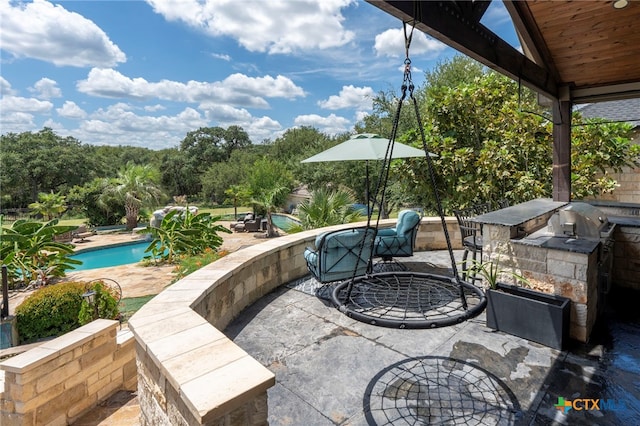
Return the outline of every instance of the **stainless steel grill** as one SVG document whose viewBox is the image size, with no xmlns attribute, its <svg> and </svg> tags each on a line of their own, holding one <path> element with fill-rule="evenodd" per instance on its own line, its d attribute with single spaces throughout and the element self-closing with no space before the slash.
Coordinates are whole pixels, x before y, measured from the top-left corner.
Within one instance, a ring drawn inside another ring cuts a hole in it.
<svg viewBox="0 0 640 426">
<path fill-rule="evenodd" d="M 604 243 L 611 238 L 615 226 L 609 222 L 606 215 L 599 209 L 587 203 L 579 202 L 575 202 L 569 204 L 565 207 L 554 214 L 548 221 L 548 229 L 554 236 L 593 240 L 598 240 Z"/>
</svg>

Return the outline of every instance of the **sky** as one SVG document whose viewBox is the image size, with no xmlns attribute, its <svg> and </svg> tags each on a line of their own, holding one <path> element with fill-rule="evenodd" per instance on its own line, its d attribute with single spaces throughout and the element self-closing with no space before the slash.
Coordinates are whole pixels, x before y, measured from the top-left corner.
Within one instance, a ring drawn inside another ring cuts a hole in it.
<svg viewBox="0 0 640 426">
<path fill-rule="evenodd" d="M 0 134 L 17 133 L 52 128 L 60 137 L 72 136 L 84 144 L 144 147 L 155 150 L 178 147 L 188 132 L 204 127 L 242 126 L 254 144 L 278 138 L 288 129 L 309 125 L 330 136 L 353 131 L 355 124 L 372 111 L 372 100 L 380 91 L 399 93 L 403 78 L 404 46 L 403 22 L 362 0 L 178 0 L 21 2 L 0 0 Z M 413 81 L 418 88 L 424 81 L 424 73 L 458 52 L 415 29 L 410 48 Z M 481 22 L 517 48 L 518 43 L 502 1 L 494 0 Z"/>
</svg>

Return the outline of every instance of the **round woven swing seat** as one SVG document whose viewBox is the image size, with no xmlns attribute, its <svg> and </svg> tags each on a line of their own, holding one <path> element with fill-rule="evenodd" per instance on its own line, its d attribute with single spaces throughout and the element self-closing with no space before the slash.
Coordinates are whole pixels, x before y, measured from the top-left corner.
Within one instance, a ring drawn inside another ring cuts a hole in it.
<svg viewBox="0 0 640 426">
<path fill-rule="evenodd" d="M 484 293 L 480 288 L 463 281 L 459 282 L 450 277 L 426 273 L 406 271 L 408 272 L 381 272 L 354 278 L 350 295 L 348 289 L 351 280 L 344 281 L 335 288 L 330 299 L 344 313 L 351 318 L 373 325 L 392 328 L 422 329 L 448 326 L 463 322 L 480 314 L 486 306 L 486 299 Z"/>
</svg>

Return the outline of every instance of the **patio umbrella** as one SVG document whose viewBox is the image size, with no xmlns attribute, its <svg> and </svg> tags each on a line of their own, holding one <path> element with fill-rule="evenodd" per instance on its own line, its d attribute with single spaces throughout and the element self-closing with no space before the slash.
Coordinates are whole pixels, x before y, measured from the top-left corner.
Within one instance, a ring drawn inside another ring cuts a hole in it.
<svg viewBox="0 0 640 426">
<path fill-rule="evenodd" d="M 375 134 L 364 133 L 355 135 L 346 141 L 302 161 L 302 163 L 317 162 L 343 161 L 360 160 L 384 160 L 389 140 Z M 394 142 L 392 158 L 425 157 L 425 151 L 397 142 Z M 431 157 L 436 155 L 430 153 Z"/>
<path fill-rule="evenodd" d="M 365 179 L 367 194 L 367 204 L 369 201 L 369 175 L 368 160 L 383 160 L 385 157 L 389 140 L 382 137 L 376 134 L 364 133 L 362 134 L 356 134 L 346 141 L 306 159 L 301 161 L 302 163 L 319 162 L 344 161 L 355 161 L 362 160 L 366 161 L 366 175 Z M 415 157 L 425 157 L 425 151 L 398 142 L 394 142 L 391 159 Z M 437 155 L 428 153 L 433 157 Z"/>
</svg>

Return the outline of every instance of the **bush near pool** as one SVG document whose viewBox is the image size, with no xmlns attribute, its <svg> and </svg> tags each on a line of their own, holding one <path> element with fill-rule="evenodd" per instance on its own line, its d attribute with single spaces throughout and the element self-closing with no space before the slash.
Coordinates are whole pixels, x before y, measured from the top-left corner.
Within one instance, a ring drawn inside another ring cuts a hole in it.
<svg viewBox="0 0 640 426">
<path fill-rule="evenodd" d="M 88 307 L 82 296 L 87 289 L 85 282 L 66 282 L 44 287 L 36 291 L 24 300 L 16 309 L 17 328 L 21 344 L 34 342 L 46 338 L 59 336 L 77 328 L 93 319 L 91 315 L 87 316 Z M 100 297 L 95 298 L 99 308 L 100 317 L 114 319 L 118 314 L 117 302 L 114 297 L 106 292 L 102 291 Z M 103 305 L 106 308 L 100 309 Z"/>
</svg>

